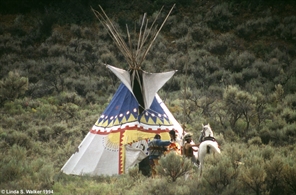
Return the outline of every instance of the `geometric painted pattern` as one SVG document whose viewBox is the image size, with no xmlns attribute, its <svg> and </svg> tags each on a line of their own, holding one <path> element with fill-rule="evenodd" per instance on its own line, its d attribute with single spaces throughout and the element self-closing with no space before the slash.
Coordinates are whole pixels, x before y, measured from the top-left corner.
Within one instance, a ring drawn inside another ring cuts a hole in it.
<svg viewBox="0 0 296 195">
<path fill-rule="evenodd" d="M 163 110 L 155 98 L 154 99 L 149 109 L 147 109 L 141 114 L 139 114 L 138 103 L 136 99 L 133 95 L 124 84 L 121 84 L 118 89 L 112 100 L 108 106 L 99 118 L 95 124 L 95 126 L 103 128 L 107 128 L 116 126 L 120 126 L 127 123 L 138 122 L 148 125 L 157 126 L 168 126 L 172 125 L 168 117 Z"/>
</svg>

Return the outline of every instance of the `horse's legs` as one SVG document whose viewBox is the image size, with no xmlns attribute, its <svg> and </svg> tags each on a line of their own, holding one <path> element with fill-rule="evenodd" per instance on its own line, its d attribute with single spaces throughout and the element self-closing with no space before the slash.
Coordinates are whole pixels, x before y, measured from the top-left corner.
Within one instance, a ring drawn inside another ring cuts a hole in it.
<svg viewBox="0 0 296 195">
<path fill-rule="evenodd" d="M 199 154 L 199 166 L 200 176 L 202 176 L 202 168 L 203 164 L 204 156 L 201 152 L 201 154 Z"/>
<path fill-rule="evenodd" d="M 200 161 L 199 169 L 200 173 L 200 176 L 202 176 L 202 169 L 203 163 L 204 162 Z"/>
<path fill-rule="evenodd" d="M 185 181 L 190 177 L 190 173 L 185 173 Z"/>
</svg>

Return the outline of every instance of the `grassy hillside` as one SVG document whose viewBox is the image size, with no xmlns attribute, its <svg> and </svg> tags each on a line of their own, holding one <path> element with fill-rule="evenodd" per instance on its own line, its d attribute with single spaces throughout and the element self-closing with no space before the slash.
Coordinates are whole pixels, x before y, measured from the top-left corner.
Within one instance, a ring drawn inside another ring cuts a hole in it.
<svg viewBox="0 0 296 195">
<path fill-rule="evenodd" d="M 177 3 L 175 8 L 143 64 L 143 69 L 150 72 L 160 72 L 174 69 L 178 70 L 177 74 L 160 90 L 159 94 L 179 122 L 186 125 L 197 141 L 202 123 L 210 123 L 221 145 L 223 155 L 216 160 L 210 156 L 206 161 L 204 175 L 201 179 L 194 171 L 191 180 L 185 182 L 182 177 L 173 183 L 168 183 L 166 178 L 153 179 L 142 176 L 136 169 L 125 175 L 112 177 L 72 177 L 58 172 L 77 147 L 107 105 L 119 84 L 117 78 L 103 66 L 104 62 L 122 68 L 127 68 L 127 64 L 106 31 L 95 18 L 89 6 L 96 9 L 98 4 L 102 5 L 106 12 L 122 30 L 124 35 L 126 23 L 132 29 L 145 11 L 152 20 L 157 11 L 164 5 L 163 18 L 175 0 L 140 1 L 70 1 L 32 1 L 24 3 L 13 0 L 0 2 L 0 111 L 1 115 L 0 138 L 1 159 L 0 166 L 0 189 L 9 190 L 53 190 L 55 194 L 158 194 L 262 194 L 296 194 L 295 144 L 296 138 L 296 3 L 292 1 L 239 1 L 235 0 L 213 1 L 188 0 Z"/>
</svg>

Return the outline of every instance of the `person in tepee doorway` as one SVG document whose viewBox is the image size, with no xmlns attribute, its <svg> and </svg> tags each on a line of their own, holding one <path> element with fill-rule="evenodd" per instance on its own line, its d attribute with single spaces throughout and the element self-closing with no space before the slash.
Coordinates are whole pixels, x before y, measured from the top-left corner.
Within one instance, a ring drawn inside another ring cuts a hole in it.
<svg viewBox="0 0 296 195">
<path fill-rule="evenodd" d="M 168 147 L 171 143 L 171 141 L 163 141 L 161 140 L 161 136 L 158 134 L 157 134 L 153 137 L 155 138 L 148 143 L 149 149 L 149 161 L 152 173 L 152 177 L 154 178 L 157 174 L 156 169 L 155 171 L 155 166 L 158 165 L 158 161 L 159 159 L 164 153 L 167 149 L 167 145 Z"/>
</svg>

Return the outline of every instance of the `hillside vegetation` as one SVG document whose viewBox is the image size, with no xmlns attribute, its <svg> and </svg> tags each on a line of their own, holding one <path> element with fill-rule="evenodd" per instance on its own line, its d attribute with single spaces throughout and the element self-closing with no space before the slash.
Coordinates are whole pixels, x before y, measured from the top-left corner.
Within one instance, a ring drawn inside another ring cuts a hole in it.
<svg viewBox="0 0 296 195">
<path fill-rule="evenodd" d="M 296 148 L 296 1 L 289 1 L 185 0 L 180 3 L 173 0 L 121 1 L 79 1 L 32 1 L 25 3 L 14 0 L 0 2 L 0 111 L 1 115 L 0 138 L 0 189 L 9 190 L 51 190 L 56 194 L 232 194 L 296 194 Z M 103 64 L 109 64 L 122 68 L 128 68 L 127 64 L 105 29 L 96 19 L 90 8 L 98 9 L 98 4 L 102 5 L 108 15 L 125 34 L 125 24 L 132 30 L 140 21 L 142 14 L 146 11 L 151 22 L 158 11 L 164 6 L 162 18 L 175 2 L 176 6 L 143 64 L 143 69 L 150 72 L 161 72 L 176 69 L 178 73 L 158 92 L 179 123 L 186 125 L 186 130 L 192 132 L 197 142 L 202 123 L 210 124 L 221 146 L 222 156 L 214 158 L 210 156 L 206 159 L 203 177 L 193 172 L 190 179 L 186 181 L 181 177 L 172 183 L 165 177 L 154 179 L 141 175 L 136 169 L 125 175 L 109 177 L 104 176 L 92 177 L 68 176 L 60 173 L 60 169 L 75 150 L 107 105 L 119 85 L 119 81 Z"/>
</svg>

